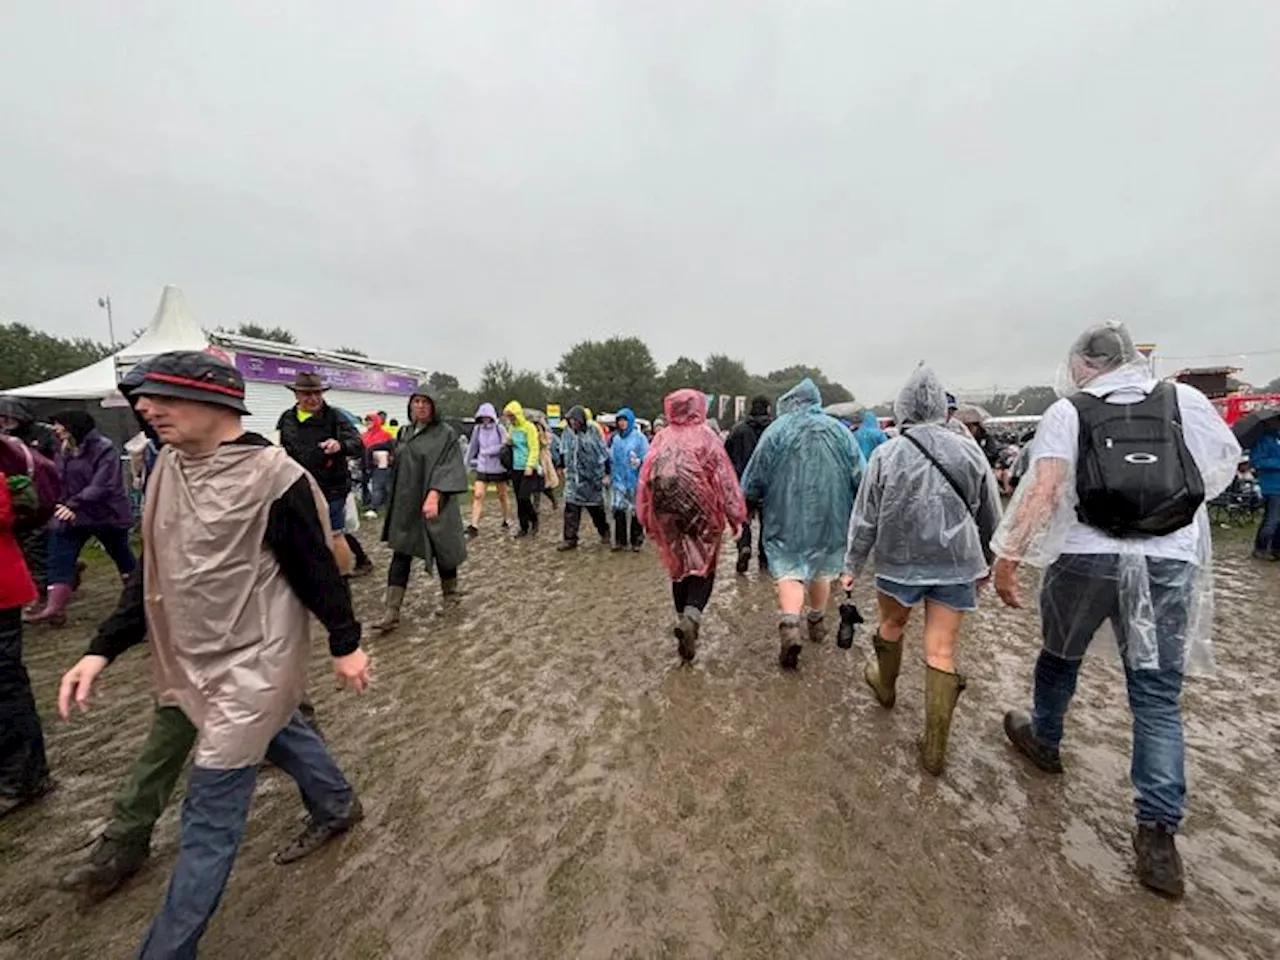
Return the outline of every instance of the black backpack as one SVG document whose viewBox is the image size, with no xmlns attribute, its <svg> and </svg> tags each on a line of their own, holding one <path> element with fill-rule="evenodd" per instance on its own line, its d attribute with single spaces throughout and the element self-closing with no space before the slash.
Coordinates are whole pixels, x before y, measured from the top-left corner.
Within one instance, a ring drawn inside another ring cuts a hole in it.
<svg viewBox="0 0 1280 960">
<path fill-rule="evenodd" d="M 1117 537 L 1165 535 L 1190 525 L 1206 494 L 1202 477 L 1185 443 L 1175 386 L 1163 381 L 1141 402 L 1130 404 L 1108 404 L 1105 398 L 1082 392 L 1070 398 L 1080 418 L 1077 472 L 1078 516 L 1081 522 Z"/>
</svg>

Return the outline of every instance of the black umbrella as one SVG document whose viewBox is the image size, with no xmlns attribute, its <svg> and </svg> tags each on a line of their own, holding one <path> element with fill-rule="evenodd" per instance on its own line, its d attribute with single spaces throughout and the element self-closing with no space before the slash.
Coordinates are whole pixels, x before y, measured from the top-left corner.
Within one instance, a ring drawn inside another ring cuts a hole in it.
<svg viewBox="0 0 1280 960">
<path fill-rule="evenodd" d="M 1262 435 L 1280 425 L 1280 406 L 1273 406 L 1255 411 L 1243 417 L 1233 425 L 1233 432 L 1243 448 L 1248 449 L 1257 443 Z"/>
</svg>

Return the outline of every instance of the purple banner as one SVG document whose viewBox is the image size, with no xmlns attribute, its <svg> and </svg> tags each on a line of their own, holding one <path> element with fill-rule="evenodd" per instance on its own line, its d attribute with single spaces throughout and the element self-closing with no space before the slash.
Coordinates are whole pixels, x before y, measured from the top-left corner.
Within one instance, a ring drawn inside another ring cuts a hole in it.
<svg viewBox="0 0 1280 960">
<path fill-rule="evenodd" d="M 318 373 L 333 389 L 403 396 L 411 395 L 417 384 L 413 377 L 364 368 L 335 367 L 304 360 L 236 352 L 234 365 L 246 380 L 269 382 L 291 385 L 299 373 Z"/>
</svg>

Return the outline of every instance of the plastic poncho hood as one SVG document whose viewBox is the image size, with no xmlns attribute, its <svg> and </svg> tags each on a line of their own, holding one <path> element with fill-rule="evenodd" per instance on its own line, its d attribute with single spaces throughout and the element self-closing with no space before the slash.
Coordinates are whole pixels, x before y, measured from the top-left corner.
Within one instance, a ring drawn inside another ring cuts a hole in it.
<svg viewBox="0 0 1280 960">
<path fill-rule="evenodd" d="M 851 432 L 838 421 L 822 412 L 820 390 L 807 378 L 778 400 L 779 417 L 763 432 L 741 480 L 747 502 L 761 506 L 765 552 L 774 578 L 808 581 L 838 576 L 843 566 L 847 532 L 863 461 Z"/>
<path fill-rule="evenodd" d="M 869 460 L 875 449 L 886 442 L 888 438 L 884 431 L 880 428 L 878 419 L 873 411 L 867 410 L 863 413 L 855 435 L 856 440 L 865 460 Z"/>
<path fill-rule="evenodd" d="M 657 546 L 673 582 L 692 575 L 705 576 L 715 568 L 726 524 L 736 530 L 746 518 L 746 507 L 733 466 L 717 435 L 707 428 L 705 397 L 698 390 L 684 389 L 670 394 L 663 405 L 670 425 L 656 436 L 641 469 L 635 513 Z"/>
<path fill-rule="evenodd" d="M 1030 449 L 1029 464 L 991 545 L 998 556 L 1044 569 L 1042 593 L 1084 568 L 1093 582 L 1115 592 L 1123 630 L 1121 653 L 1130 669 L 1176 668 L 1190 675 L 1213 672 L 1211 633 L 1213 606 L 1212 541 L 1206 506 L 1200 506 L 1191 525 L 1164 536 L 1114 537 L 1082 523 L 1078 517 L 1077 474 L 1079 415 L 1069 398 L 1054 403 L 1043 416 Z M 1084 390 L 1117 404 L 1138 402 L 1157 385 L 1114 324 L 1090 329 L 1072 347 L 1070 390 Z M 1178 383 L 1175 387 L 1181 423 L 1176 424 L 1203 480 L 1206 504 L 1228 487 L 1236 472 L 1240 447 L 1221 417 L 1201 391 Z M 1069 639 L 1046 641 L 1045 650 L 1064 659 L 1081 660 L 1085 650 L 1072 639 L 1089 631 L 1077 628 L 1060 630 Z M 1077 616 L 1086 606 L 1080 603 L 1070 616 Z"/>
<path fill-rule="evenodd" d="M 900 427 L 911 424 L 942 423 L 947 420 L 949 396 L 936 374 L 928 367 L 922 364 L 909 376 L 895 402 L 895 419 Z"/>
<path fill-rule="evenodd" d="M 640 469 L 649 449 L 649 443 L 643 432 L 635 428 L 635 415 L 630 407 L 622 407 L 615 415 L 615 423 L 626 417 L 629 426 L 624 430 L 618 427 L 610 443 L 610 466 L 612 482 L 612 505 L 615 512 L 635 508 Z"/>
</svg>

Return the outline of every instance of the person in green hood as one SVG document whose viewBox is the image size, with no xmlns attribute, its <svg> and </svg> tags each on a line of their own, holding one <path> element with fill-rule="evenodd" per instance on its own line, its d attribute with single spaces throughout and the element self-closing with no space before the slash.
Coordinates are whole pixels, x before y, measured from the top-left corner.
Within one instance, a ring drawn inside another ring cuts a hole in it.
<svg viewBox="0 0 1280 960">
<path fill-rule="evenodd" d="M 384 617 L 373 628 L 385 633 L 397 628 L 414 557 L 424 560 L 429 573 L 433 566 L 439 574 L 442 592 L 447 602 L 457 594 L 457 570 L 466 559 L 467 553 L 459 496 L 467 491 L 468 479 L 458 438 L 454 430 L 440 419 L 437 406 L 424 382 L 409 399 L 408 422 L 397 434 L 389 501 L 382 538 L 394 552 L 389 567 Z"/>
</svg>

